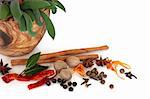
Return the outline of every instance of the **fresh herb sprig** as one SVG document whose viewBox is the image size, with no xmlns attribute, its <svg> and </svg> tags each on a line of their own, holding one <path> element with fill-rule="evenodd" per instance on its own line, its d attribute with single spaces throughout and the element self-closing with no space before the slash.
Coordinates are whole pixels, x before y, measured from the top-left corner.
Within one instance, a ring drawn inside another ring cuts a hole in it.
<svg viewBox="0 0 150 99">
<path fill-rule="evenodd" d="M 35 54 L 32 55 L 32 57 L 31 55 L 27 61 L 26 67 L 25 70 L 20 74 L 24 74 L 28 76 L 31 76 L 35 74 L 44 70 L 48 69 L 48 66 L 46 66 L 38 65 L 37 63 L 40 57 L 40 52 L 39 52 Z"/>
<path fill-rule="evenodd" d="M 40 26 L 44 25 L 43 24 L 42 20 L 41 22 L 41 16 L 46 24 L 46 29 L 47 29 L 50 36 L 54 39 L 55 37 L 55 29 L 53 24 L 49 16 L 42 12 L 42 9 L 50 9 L 54 15 L 57 11 L 57 8 L 59 8 L 66 12 L 66 10 L 62 3 L 57 0 L 23 0 L 23 1 L 20 5 L 19 0 L 1 0 L 0 3 L 0 20 L 6 20 L 10 17 L 13 17 L 18 23 L 19 27 L 21 31 L 28 31 L 28 32 L 31 36 L 35 36 L 36 34 L 36 33 L 32 31 L 32 22 L 35 21 Z"/>
</svg>

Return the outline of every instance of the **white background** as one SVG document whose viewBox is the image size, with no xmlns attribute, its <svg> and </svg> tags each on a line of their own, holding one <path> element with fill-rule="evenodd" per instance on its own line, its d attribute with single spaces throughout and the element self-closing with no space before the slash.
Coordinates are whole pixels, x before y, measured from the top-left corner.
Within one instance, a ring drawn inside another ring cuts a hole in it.
<svg viewBox="0 0 150 99">
<path fill-rule="evenodd" d="M 55 26 L 57 35 L 54 41 L 49 37 L 47 33 L 39 44 L 36 48 L 30 55 L 39 51 L 42 51 L 42 53 L 59 51 L 62 50 L 76 48 L 91 47 L 103 45 L 107 44 L 110 48 L 109 50 L 97 53 L 105 57 L 109 57 L 115 60 L 121 60 L 128 63 L 132 66 L 132 72 L 138 76 L 138 80 L 122 80 L 117 77 L 114 73 L 109 70 L 103 69 L 109 75 L 106 81 L 106 85 L 103 86 L 97 82 L 91 81 L 92 85 L 88 88 L 79 85 L 72 94 L 66 90 L 64 90 L 58 85 L 53 85 L 49 87 L 45 86 L 29 91 L 27 88 L 28 83 L 29 84 L 33 82 L 21 82 L 15 81 L 9 84 L 5 84 L 1 79 L 0 82 L 0 97 L 13 96 L 17 98 L 22 96 L 31 98 L 32 97 L 38 98 L 43 97 L 51 99 L 54 98 L 73 98 L 109 98 L 115 99 L 130 98 L 150 98 L 150 65 L 148 59 L 150 59 L 149 55 L 150 45 L 149 46 L 150 39 L 149 35 L 150 31 L 150 0 L 60 0 L 65 6 L 68 13 L 63 13 L 60 9 L 56 15 L 52 15 L 51 18 Z M 80 84 L 82 81 L 79 76 L 75 74 L 72 80 L 75 81 L 75 80 Z M 11 72 L 20 72 L 25 67 L 15 67 Z M 109 90 L 108 85 L 112 82 L 115 86 L 114 90 Z M 0 58 L 4 58 L 5 62 L 10 62 L 10 58 L 0 55 Z"/>
</svg>

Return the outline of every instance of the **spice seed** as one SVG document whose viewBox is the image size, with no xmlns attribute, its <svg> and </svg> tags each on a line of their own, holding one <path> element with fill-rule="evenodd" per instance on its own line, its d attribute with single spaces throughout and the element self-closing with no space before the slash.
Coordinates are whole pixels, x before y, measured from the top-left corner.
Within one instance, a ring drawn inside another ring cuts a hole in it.
<svg viewBox="0 0 150 99">
<path fill-rule="evenodd" d="M 56 79 L 52 79 L 52 83 L 56 83 Z"/>
<path fill-rule="evenodd" d="M 46 83 L 47 86 L 50 86 L 51 84 L 50 80 L 49 82 L 48 80 Z"/>
<path fill-rule="evenodd" d="M 68 81 L 68 86 L 71 86 L 72 84 L 71 80 L 69 83 Z"/>
<path fill-rule="evenodd" d="M 122 74 L 126 71 L 124 69 L 120 69 L 120 73 Z"/>
<path fill-rule="evenodd" d="M 105 73 L 104 72 L 100 72 L 100 74 L 102 77 Z"/>
<path fill-rule="evenodd" d="M 69 87 L 67 85 L 63 85 L 63 88 L 66 89 Z"/>
<path fill-rule="evenodd" d="M 107 78 L 107 75 L 105 74 L 102 76 L 105 78 Z"/>
<path fill-rule="evenodd" d="M 112 85 L 111 83 L 109 86 L 110 89 L 113 89 L 114 87 L 113 83 Z"/>
<path fill-rule="evenodd" d="M 78 83 L 74 82 L 72 84 L 74 87 L 78 85 L 76 84 Z"/>
<path fill-rule="evenodd" d="M 91 71 L 87 71 L 86 74 L 88 76 L 92 75 L 91 74 Z"/>
<path fill-rule="evenodd" d="M 57 80 L 60 84 L 62 81 L 59 77 Z"/>
<path fill-rule="evenodd" d="M 100 82 L 101 84 L 105 84 L 105 80 L 101 80 Z"/>
<path fill-rule="evenodd" d="M 69 91 L 73 91 L 74 90 L 73 87 L 69 87 Z"/>
</svg>

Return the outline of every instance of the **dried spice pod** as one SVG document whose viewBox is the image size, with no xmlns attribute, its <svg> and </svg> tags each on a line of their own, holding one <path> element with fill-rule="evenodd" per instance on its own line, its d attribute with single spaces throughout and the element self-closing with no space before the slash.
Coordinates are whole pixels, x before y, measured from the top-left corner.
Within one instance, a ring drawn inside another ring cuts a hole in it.
<svg viewBox="0 0 150 99">
<path fill-rule="evenodd" d="M 84 67 L 88 68 L 93 66 L 94 64 L 93 60 L 95 59 L 87 59 L 83 61 L 83 63 Z"/>
</svg>

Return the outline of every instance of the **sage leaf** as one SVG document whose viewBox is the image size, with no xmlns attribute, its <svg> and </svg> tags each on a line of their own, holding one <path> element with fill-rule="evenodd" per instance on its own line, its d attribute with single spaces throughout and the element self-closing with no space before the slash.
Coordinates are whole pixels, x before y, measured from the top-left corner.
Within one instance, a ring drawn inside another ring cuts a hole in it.
<svg viewBox="0 0 150 99">
<path fill-rule="evenodd" d="M 9 6 L 4 4 L 1 4 L 0 7 L 0 20 L 8 19 L 6 18 L 9 16 L 10 12 Z"/>
<path fill-rule="evenodd" d="M 14 19 L 18 21 L 19 21 L 22 15 L 22 14 L 18 0 L 13 0 L 12 2 L 11 0 L 10 9 L 10 10 Z"/>
<path fill-rule="evenodd" d="M 41 15 L 39 9 L 34 9 L 33 12 L 35 16 L 36 22 L 39 26 L 42 26 L 43 24 L 40 19 Z"/>
<path fill-rule="evenodd" d="M 28 9 L 35 9 L 48 8 L 51 6 L 48 2 L 49 1 L 43 0 L 25 0 L 22 5 L 21 8 L 25 10 Z"/>
<path fill-rule="evenodd" d="M 41 15 L 43 18 L 46 25 L 46 29 L 47 29 L 50 36 L 54 39 L 55 37 L 55 29 L 53 24 L 49 17 L 44 13 L 41 11 Z"/>
<path fill-rule="evenodd" d="M 36 33 L 32 31 L 32 21 L 30 17 L 27 13 L 23 12 L 23 15 L 25 19 L 28 33 L 32 36 L 35 36 L 36 34 Z"/>
<path fill-rule="evenodd" d="M 27 30 L 26 25 L 25 19 L 23 15 L 18 22 L 20 30 L 21 32 L 22 30 L 22 32 Z"/>
<path fill-rule="evenodd" d="M 36 64 L 34 67 L 24 72 L 25 75 L 27 76 L 31 76 L 35 74 L 44 70 L 48 69 L 48 66 L 43 66 Z"/>
<path fill-rule="evenodd" d="M 42 52 L 37 52 L 39 53 L 34 54 L 28 58 L 30 59 L 27 60 L 26 69 L 24 70 L 27 70 L 35 66 L 36 65 L 38 60 L 39 60 L 40 56 L 40 53 Z"/>
<path fill-rule="evenodd" d="M 55 5 L 61 9 L 65 12 L 66 12 L 66 10 L 64 6 L 61 2 L 57 1 L 55 1 Z"/>
<path fill-rule="evenodd" d="M 26 13 L 30 16 L 32 21 L 36 20 L 35 19 L 35 18 L 34 14 L 32 10 L 25 10 Z"/>
</svg>

